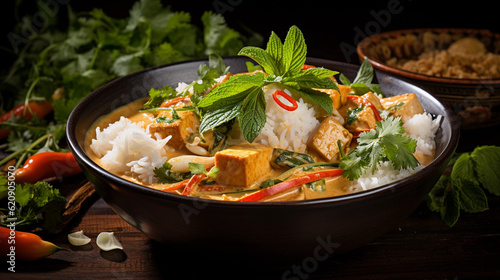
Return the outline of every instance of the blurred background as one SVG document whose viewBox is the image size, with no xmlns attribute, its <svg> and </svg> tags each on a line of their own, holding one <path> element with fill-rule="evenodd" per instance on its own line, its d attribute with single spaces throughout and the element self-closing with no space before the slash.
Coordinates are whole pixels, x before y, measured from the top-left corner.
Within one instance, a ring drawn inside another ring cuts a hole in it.
<svg viewBox="0 0 500 280">
<path fill-rule="evenodd" d="M 297 25 L 305 35 L 308 46 L 308 56 L 317 57 L 352 63 L 359 63 L 355 49 L 356 44 L 366 36 L 385 31 L 400 29 L 428 27 L 454 27 L 488 29 L 494 32 L 500 32 L 500 25 L 497 20 L 498 14 L 493 1 L 441 1 L 419 0 L 349 1 L 320 1 L 312 0 L 302 1 L 240 0 L 208 0 L 204 1 L 180 0 L 176 1 L 163 1 L 163 5 L 170 5 L 174 11 L 185 11 L 191 13 L 193 22 L 199 21 L 203 12 L 208 10 L 221 14 L 231 28 L 242 31 L 248 28 L 262 35 L 266 41 L 272 30 L 283 40 L 290 25 Z M 13 49 L 6 34 L 11 32 L 17 18 L 34 12 L 36 8 L 33 1 L 8 0 L 2 2 L 2 28 L 0 39 L 3 68 L 7 68 L 16 56 L 8 51 Z M 47 3 L 58 3 L 61 8 L 58 14 L 60 26 L 64 27 L 65 5 L 69 4 L 74 11 L 86 11 L 99 7 L 107 14 L 113 17 L 127 17 L 135 0 L 108 1 L 96 0 L 43 0 Z M 18 4 L 18 12 L 16 16 L 15 9 Z"/>
</svg>

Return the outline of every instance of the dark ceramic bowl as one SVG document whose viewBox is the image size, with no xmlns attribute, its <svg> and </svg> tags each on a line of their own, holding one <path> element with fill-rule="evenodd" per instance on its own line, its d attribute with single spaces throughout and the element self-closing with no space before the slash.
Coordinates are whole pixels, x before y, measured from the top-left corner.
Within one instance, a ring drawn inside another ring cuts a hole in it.
<svg viewBox="0 0 500 280">
<path fill-rule="evenodd" d="M 368 59 L 374 67 L 379 76 L 391 76 L 400 78 L 415 84 L 434 95 L 443 103 L 450 106 L 453 110 L 462 120 L 462 129 L 474 129 L 500 125 L 500 78 L 466 79 L 432 76 L 408 71 L 397 68 L 390 61 L 405 61 L 409 59 L 416 59 L 422 52 L 430 50 L 440 50 L 447 49 L 452 43 L 461 38 L 468 37 L 474 37 L 482 41 L 489 53 L 500 54 L 500 34 L 495 34 L 487 30 L 438 28 L 427 28 L 423 29 L 414 29 L 390 31 L 373 35 L 362 40 L 358 45 L 357 50 L 360 60 Z"/>
<path fill-rule="evenodd" d="M 297 202 L 244 203 L 207 200 L 182 196 L 151 189 L 128 181 L 106 171 L 88 157 L 84 148 L 85 135 L 95 120 L 120 106 L 147 95 L 150 88 L 159 88 L 165 85 L 176 86 L 179 81 L 189 82 L 197 78 L 196 69 L 205 59 L 162 66 L 134 73 L 110 82 L 92 93 L 73 110 L 67 125 L 67 138 L 71 149 L 89 181 L 94 185 L 98 193 L 119 216 L 152 239 L 158 242 L 194 252 L 206 252 L 231 256 L 234 261 L 242 256 L 251 257 L 255 260 L 310 257 L 317 258 L 344 253 L 375 239 L 395 227 L 417 207 L 438 179 L 457 145 L 459 134 L 459 122 L 449 110 L 427 92 L 411 84 L 395 78 L 385 78 L 380 81 L 383 90 L 388 95 L 412 92 L 416 94 L 427 111 L 445 116 L 436 137 L 437 145 L 436 158 L 431 164 L 413 176 L 376 189 L 337 197 Z M 354 65 L 312 58 L 307 63 L 339 71 L 351 79 L 355 77 L 358 67 Z M 245 57 L 229 57 L 224 60 L 233 73 L 246 71 Z"/>
</svg>

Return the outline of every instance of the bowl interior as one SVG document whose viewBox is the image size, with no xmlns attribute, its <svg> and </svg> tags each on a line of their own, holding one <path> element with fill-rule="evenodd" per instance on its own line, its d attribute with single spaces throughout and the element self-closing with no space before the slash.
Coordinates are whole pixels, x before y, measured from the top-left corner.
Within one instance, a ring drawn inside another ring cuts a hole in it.
<svg viewBox="0 0 500 280">
<path fill-rule="evenodd" d="M 108 172 L 91 160 L 85 152 L 85 136 L 92 124 L 99 118 L 128 103 L 147 96 L 150 88 L 160 88 L 166 85 L 176 87 L 178 82 L 184 82 L 188 83 L 198 78 L 196 71 L 199 65 L 208 62 L 205 60 L 194 60 L 146 69 L 115 80 L 94 91 L 74 109 L 68 121 L 67 137 L 71 150 L 84 165 L 91 168 L 112 180 L 117 180 L 125 186 L 147 192 L 159 193 L 164 196 L 180 196 L 150 189 L 123 179 Z M 456 147 L 458 140 L 460 122 L 450 109 L 424 90 L 406 81 L 389 76 L 382 75 L 379 81 L 382 91 L 388 96 L 396 95 L 409 92 L 416 94 L 426 111 L 434 116 L 443 115 L 441 126 L 436 135 L 436 157 L 435 162 L 407 180 L 414 180 L 421 174 L 428 172 L 435 172 L 434 167 L 440 164 L 453 152 Z M 346 76 L 353 81 L 359 67 L 355 65 L 316 58 L 308 58 L 306 63 L 338 71 Z M 233 72 L 246 72 L 245 62 L 250 61 L 246 58 L 240 57 L 227 57 L 223 59 Z M 380 188 L 363 192 L 364 193 L 377 192 Z M 334 197 L 320 200 L 333 200 L 338 199 Z M 357 196 L 360 194 L 351 194 L 346 196 Z M 267 202 L 264 204 L 269 205 L 274 203 Z M 395 184 L 389 184 L 389 188 Z M 216 201 L 212 203 L 220 203 Z M 274 204 L 282 204 L 278 202 Z"/>
</svg>

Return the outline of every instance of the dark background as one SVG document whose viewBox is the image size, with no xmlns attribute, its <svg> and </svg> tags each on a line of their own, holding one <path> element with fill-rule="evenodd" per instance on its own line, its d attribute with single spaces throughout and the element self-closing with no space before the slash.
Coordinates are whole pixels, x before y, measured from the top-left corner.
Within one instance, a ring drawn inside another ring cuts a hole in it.
<svg viewBox="0 0 500 280">
<path fill-rule="evenodd" d="M 272 31 L 275 31 L 283 40 L 290 25 L 297 25 L 304 33 L 308 47 L 308 56 L 324 58 L 353 63 L 359 63 L 354 49 L 358 41 L 368 35 L 385 31 L 400 29 L 428 27 L 444 27 L 488 29 L 494 32 L 500 32 L 500 26 L 498 22 L 499 12 L 494 6 L 494 1 L 424 1 L 412 0 L 356 1 L 331 1 L 301 0 L 297 1 L 229 0 L 215 0 L 201 1 L 186 0 L 182 1 L 163 1 L 164 5 L 170 5 L 175 12 L 181 10 L 191 13 L 193 23 L 199 22 L 203 11 L 210 10 L 222 14 L 230 27 L 242 32 L 244 26 L 262 34 L 265 42 Z M 135 0 L 108 1 L 98 0 L 44 0 L 48 2 L 68 3 L 76 11 L 90 10 L 95 7 L 102 8 L 106 14 L 116 17 L 126 17 Z M 13 50 L 7 36 L 16 22 L 14 11 L 15 1 L 9 0 L 2 3 L 1 13 L 3 21 L 0 39 L 3 69 L 8 68 L 14 56 L 9 50 Z M 34 1 L 21 1 L 19 16 L 33 12 Z M 60 4 L 59 16 L 63 17 L 66 13 L 65 5 Z"/>
</svg>

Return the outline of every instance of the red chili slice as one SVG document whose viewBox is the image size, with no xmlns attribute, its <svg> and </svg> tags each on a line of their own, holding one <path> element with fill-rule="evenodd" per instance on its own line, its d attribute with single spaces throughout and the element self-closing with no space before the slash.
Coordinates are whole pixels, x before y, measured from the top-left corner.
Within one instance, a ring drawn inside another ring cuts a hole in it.
<svg viewBox="0 0 500 280">
<path fill-rule="evenodd" d="M 277 90 L 272 95 L 275 102 L 281 107 L 286 110 L 291 111 L 295 111 L 298 107 L 298 105 L 296 101 L 289 95 L 283 91 Z M 284 98 L 289 102 L 292 104 L 290 105 L 285 104 L 277 97 L 279 96 L 280 96 Z"/>
</svg>

